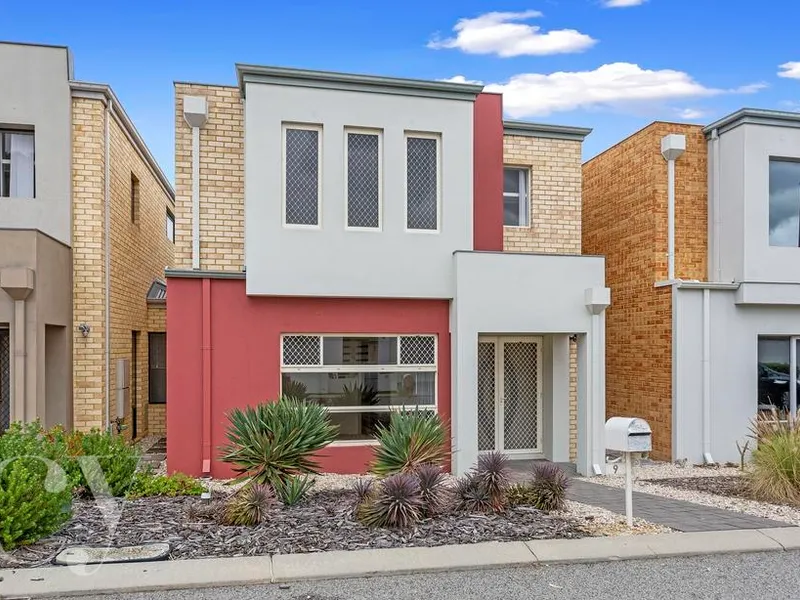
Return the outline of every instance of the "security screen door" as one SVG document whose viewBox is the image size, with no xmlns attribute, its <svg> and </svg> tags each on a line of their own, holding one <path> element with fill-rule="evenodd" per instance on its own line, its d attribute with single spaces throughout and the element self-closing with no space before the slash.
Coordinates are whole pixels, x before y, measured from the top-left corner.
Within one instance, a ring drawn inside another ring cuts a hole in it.
<svg viewBox="0 0 800 600">
<path fill-rule="evenodd" d="M 478 451 L 499 450 L 520 458 L 541 453 L 542 449 L 541 438 L 542 404 L 541 387 L 541 337 L 480 336 L 478 345 Z"/>
</svg>

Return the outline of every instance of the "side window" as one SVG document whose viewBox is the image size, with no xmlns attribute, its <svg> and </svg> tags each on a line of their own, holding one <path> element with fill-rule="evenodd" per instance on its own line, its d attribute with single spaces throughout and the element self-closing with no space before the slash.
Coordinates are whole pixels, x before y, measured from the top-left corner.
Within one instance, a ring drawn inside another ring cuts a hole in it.
<svg viewBox="0 0 800 600">
<path fill-rule="evenodd" d="M 529 198 L 528 191 L 529 187 L 528 176 L 528 169 L 519 168 L 505 167 L 504 172 L 503 206 L 504 212 L 504 226 L 511 226 L 524 227 L 529 225 Z"/>
<path fill-rule="evenodd" d="M 299 226 L 320 226 L 320 174 L 321 128 L 314 126 L 286 125 L 284 131 L 284 224 Z"/>
<path fill-rule="evenodd" d="M 34 133 L 26 131 L 0 130 L 0 197 L 17 198 L 35 198 L 35 154 Z"/>
<path fill-rule="evenodd" d="M 175 239 L 175 218 L 173 213 L 168 209 L 166 211 L 166 237 L 170 242 L 174 243 Z"/>
</svg>

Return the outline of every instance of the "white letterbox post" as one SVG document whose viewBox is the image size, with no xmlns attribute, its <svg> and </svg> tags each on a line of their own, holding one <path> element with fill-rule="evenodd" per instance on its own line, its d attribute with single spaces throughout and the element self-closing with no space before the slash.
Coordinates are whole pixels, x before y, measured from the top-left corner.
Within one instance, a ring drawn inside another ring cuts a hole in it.
<svg viewBox="0 0 800 600">
<path fill-rule="evenodd" d="M 633 523 L 632 496 L 632 454 L 650 452 L 652 448 L 652 433 L 649 424 L 641 418 L 613 417 L 606 422 L 605 428 L 606 444 L 607 449 L 623 453 L 625 457 L 626 485 L 626 514 L 628 527 L 632 527 Z"/>
</svg>

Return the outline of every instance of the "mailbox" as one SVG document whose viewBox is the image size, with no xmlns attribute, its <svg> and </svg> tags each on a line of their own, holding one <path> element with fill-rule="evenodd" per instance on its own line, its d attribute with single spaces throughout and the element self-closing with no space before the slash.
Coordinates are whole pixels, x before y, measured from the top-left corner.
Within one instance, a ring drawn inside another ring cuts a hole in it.
<svg viewBox="0 0 800 600">
<path fill-rule="evenodd" d="M 606 448 L 609 450 L 627 453 L 643 453 L 652 451 L 652 433 L 649 424 L 641 418 L 612 417 L 605 424 Z"/>
</svg>

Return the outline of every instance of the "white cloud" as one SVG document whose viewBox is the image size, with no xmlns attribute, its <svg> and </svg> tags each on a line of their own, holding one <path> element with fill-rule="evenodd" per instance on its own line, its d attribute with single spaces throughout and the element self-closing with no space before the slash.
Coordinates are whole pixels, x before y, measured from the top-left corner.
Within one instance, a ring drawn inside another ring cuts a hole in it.
<svg viewBox="0 0 800 600">
<path fill-rule="evenodd" d="M 542 33 L 541 27 L 521 22 L 544 15 L 539 11 L 529 10 L 521 12 L 490 12 L 474 18 L 461 18 L 454 27 L 455 37 L 443 39 L 435 38 L 428 43 L 428 48 L 439 49 L 457 49 L 470 54 L 495 54 L 501 57 L 511 57 L 525 55 L 545 55 L 581 52 L 593 46 L 597 40 L 574 29 L 553 30 Z"/>
<path fill-rule="evenodd" d="M 641 5 L 647 0 L 603 0 L 603 6 L 607 8 L 621 8 L 637 6 Z"/>
<path fill-rule="evenodd" d="M 481 85 L 484 83 L 479 80 L 468 79 L 462 75 L 458 75 L 448 78 L 442 79 L 439 81 L 447 82 L 467 84 Z"/>
<path fill-rule="evenodd" d="M 795 79 L 800 79 L 800 62 L 793 61 L 791 62 L 786 62 L 778 67 L 782 70 L 777 73 L 779 77 Z"/>
<path fill-rule="evenodd" d="M 705 117 L 707 113 L 703 110 L 688 108 L 684 108 L 686 109 L 679 110 L 678 113 L 679 118 L 686 120 L 694 120 L 699 119 Z"/>
<path fill-rule="evenodd" d="M 513 118 L 533 116 L 544 116 L 552 113 L 581 109 L 635 106 L 661 103 L 679 99 L 700 98 L 733 93 L 753 93 L 763 88 L 765 84 L 755 84 L 727 90 L 707 87 L 695 80 L 687 73 L 671 69 L 653 70 L 644 69 L 636 64 L 619 62 L 603 65 L 592 71 L 566 72 L 555 72 L 550 74 L 526 73 L 513 76 L 506 82 L 486 85 L 485 91 L 503 94 L 505 112 Z"/>
</svg>

